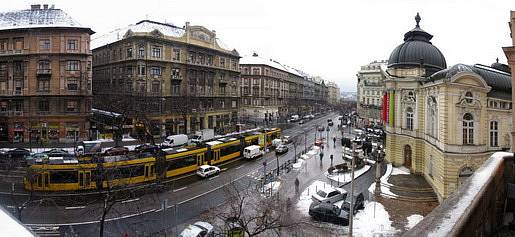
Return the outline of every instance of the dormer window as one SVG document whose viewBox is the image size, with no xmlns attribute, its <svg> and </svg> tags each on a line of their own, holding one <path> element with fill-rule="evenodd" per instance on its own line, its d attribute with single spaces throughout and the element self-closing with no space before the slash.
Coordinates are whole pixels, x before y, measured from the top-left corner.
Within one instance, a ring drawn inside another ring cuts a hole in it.
<svg viewBox="0 0 515 237">
<path fill-rule="evenodd" d="M 471 92 L 469 91 L 465 93 L 465 99 L 467 103 L 472 103 L 473 99 L 473 96 Z"/>
</svg>

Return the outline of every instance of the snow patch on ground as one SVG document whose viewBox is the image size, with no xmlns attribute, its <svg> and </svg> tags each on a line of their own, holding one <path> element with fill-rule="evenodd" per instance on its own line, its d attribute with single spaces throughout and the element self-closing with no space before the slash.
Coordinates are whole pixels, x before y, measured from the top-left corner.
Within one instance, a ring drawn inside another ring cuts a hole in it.
<svg viewBox="0 0 515 237">
<path fill-rule="evenodd" d="M 351 172 L 339 174 L 331 174 L 331 175 L 326 172 L 325 174 L 329 179 L 338 183 L 339 184 L 338 186 L 348 183 L 351 181 Z M 366 165 L 360 169 L 354 171 L 354 177 L 357 178 L 366 172 L 370 169 L 370 165 Z"/>
<path fill-rule="evenodd" d="M 269 183 L 268 183 L 264 185 L 264 191 L 263 195 L 267 197 L 274 195 L 278 190 L 281 184 L 282 183 L 278 181 L 274 181 Z"/>
<path fill-rule="evenodd" d="M 366 201 L 364 210 L 360 211 L 355 215 L 354 220 L 354 227 L 353 232 L 359 235 L 356 236 L 374 236 L 378 234 L 393 234 L 398 231 L 392 226 L 392 221 L 390 221 L 390 216 L 381 203 L 376 202 L 372 202 Z"/>
<path fill-rule="evenodd" d="M 310 185 L 302 192 L 296 205 L 298 210 L 305 216 L 309 216 L 309 208 L 312 202 L 311 196 L 317 192 L 318 190 L 323 189 L 326 187 L 331 187 L 331 185 L 322 181 L 316 180 Z"/>
<path fill-rule="evenodd" d="M 293 169 L 296 169 L 297 170 L 301 168 L 304 163 L 304 160 L 302 159 L 298 159 L 297 162 L 292 165 Z"/>
<path fill-rule="evenodd" d="M 400 166 L 402 167 L 393 167 L 393 169 L 391 175 L 401 175 L 399 174 L 405 175 L 403 174 L 409 175 L 410 173 L 409 169 L 405 168 L 407 167 Z"/>
<path fill-rule="evenodd" d="M 408 224 L 406 225 L 406 229 L 408 230 L 412 228 L 421 221 L 424 217 L 422 215 L 414 214 L 408 217 L 407 216 Z"/>
</svg>

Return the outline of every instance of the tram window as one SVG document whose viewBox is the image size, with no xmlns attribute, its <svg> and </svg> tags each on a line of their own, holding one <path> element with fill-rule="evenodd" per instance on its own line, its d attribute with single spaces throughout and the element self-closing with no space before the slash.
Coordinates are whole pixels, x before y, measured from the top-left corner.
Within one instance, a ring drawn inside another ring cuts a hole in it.
<svg viewBox="0 0 515 237">
<path fill-rule="evenodd" d="M 194 165 L 198 164 L 197 163 L 197 156 L 195 155 L 191 155 L 193 156 L 189 156 L 178 158 L 174 158 L 167 161 L 167 163 L 168 171 Z"/>
<path fill-rule="evenodd" d="M 234 144 L 236 145 L 232 145 L 225 147 L 221 148 L 220 152 L 220 156 L 226 156 L 240 151 L 239 144 Z"/>
<path fill-rule="evenodd" d="M 135 177 L 140 176 L 144 176 L 144 167 L 146 167 L 142 164 L 143 165 L 136 165 L 111 169 L 108 170 L 108 177 L 111 179 L 117 179 Z"/>
<path fill-rule="evenodd" d="M 155 173 L 155 167 L 153 164 L 151 167 L 151 171 L 150 175 L 153 176 Z"/>
<path fill-rule="evenodd" d="M 54 171 L 50 172 L 50 182 L 53 183 L 77 183 L 78 181 L 78 172 L 76 171 Z M 48 182 L 49 181 L 45 180 L 45 183 L 48 184 Z"/>
<path fill-rule="evenodd" d="M 92 174 L 88 172 L 84 174 L 86 175 L 85 178 L 86 176 L 85 181 L 85 185 L 88 186 L 90 185 L 91 175 Z"/>
<path fill-rule="evenodd" d="M 40 174 L 39 176 L 38 174 L 37 181 L 38 187 L 41 187 L 43 182 L 42 181 L 42 175 L 44 174 Z"/>
</svg>

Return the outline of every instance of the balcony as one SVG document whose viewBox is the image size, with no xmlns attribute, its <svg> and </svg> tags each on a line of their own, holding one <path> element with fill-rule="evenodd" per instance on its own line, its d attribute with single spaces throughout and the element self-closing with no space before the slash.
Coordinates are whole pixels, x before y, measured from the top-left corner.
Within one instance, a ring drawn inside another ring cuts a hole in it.
<svg viewBox="0 0 515 237">
<path fill-rule="evenodd" d="M 514 179 L 514 170 L 513 153 L 499 152 L 493 154 L 487 161 L 452 194 L 413 228 L 406 232 L 403 236 L 448 236 L 452 237 L 457 236 L 513 236 L 514 232 L 507 226 L 503 223 L 511 221 L 509 216 L 513 217 L 515 210 Z M 507 197 L 511 195 L 511 199 Z M 513 224 L 513 218 L 511 220 Z"/>
<path fill-rule="evenodd" d="M 37 69 L 37 75 L 40 76 L 40 75 L 43 76 L 51 75 L 51 69 Z"/>
</svg>

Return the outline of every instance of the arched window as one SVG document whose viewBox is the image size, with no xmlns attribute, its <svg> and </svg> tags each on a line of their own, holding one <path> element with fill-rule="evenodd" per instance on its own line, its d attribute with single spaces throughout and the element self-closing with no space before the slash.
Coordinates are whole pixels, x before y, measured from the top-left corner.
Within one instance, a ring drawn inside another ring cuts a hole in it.
<svg viewBox="0 0 515 237">
<path fill-rule="evenodd" d="M 498 122 L 496 121 L 491 121 L 490 124 L 490 146 L 493 147 L 498 147 Z"/>
<path fill-rule="evenodd" d="M 473 136 L 474 130 L 474 123 L 472 114 L 468 113 L 465 113 L 463 117 L 463 144 L 472 145 L 474 142 L 474 134 Z"/>
<path fill-rule="evenodd" d="M 437 123 L 437 103 L 435 97 L 431 96 L 428 99 L 428 105 L 427 122 L 427 126 L 426 130 L 428 134 L 434 137 L 436 137 L 438 124 Z"/>
<path fill-rule="evenodd" d="M 407 107 L 406 114 L 406 128 L 409 130 L 413 130 L 413 110 L 410 106 L 408 109 Z"/>
<path fill-rule="evenodd" d="M 473 99 L 473 96 L 471 92 L 469 91 L 465 93 L 465 99 L 467 103 L 472 103 Z"/>
</svg>

